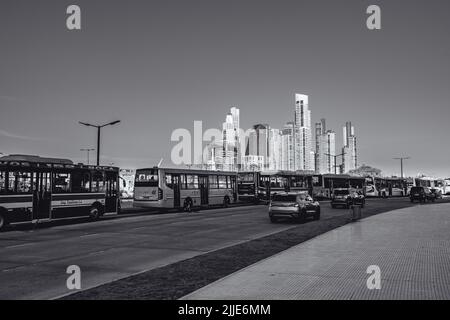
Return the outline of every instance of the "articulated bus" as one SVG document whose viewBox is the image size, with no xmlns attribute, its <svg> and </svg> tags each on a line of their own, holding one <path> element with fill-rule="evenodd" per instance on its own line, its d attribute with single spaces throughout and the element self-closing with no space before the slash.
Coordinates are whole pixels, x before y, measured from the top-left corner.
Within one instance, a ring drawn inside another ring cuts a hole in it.
<svg viewBox="0 0 450 320">
<path fill-rule="evenodd" d="M 134 190 L 134 207 L 169 209 L 175 208 L 190 212 L 193 207 L 202 207 L 214 205 L 221 205 L 226 207 L 231 203 L 237 202 L 237 192 L 236 188 L 237 180 L 237 172 L 225 172 L 201 170 L 192 170 L 172 168 L 160 168 L 156 167 L 136 170 Z"/>
<path fill-rule="evenodd" d="M 407 179 L 398 178 L 394 177 L 390 178 L 378 177 L 372 177 L 368 176 L 370 177 L 366 177 L 366 197 L 381 197 L 385 198 L 390 197 L 400 197 L 408 195 L 408 184 Z"/>
<path fill-rule="evenodd" d="M 114 167 L 104 167 L 75 164 L 70 160 L 65 159 L 43 158 L 37 156 L 19 155 L 0 157 L 0 229 L 11 223 L 36 222 L 67 218 L 87 216 L 96 219 L 106 213 L 116 213 L 120 210 L 119 195 L 119 169 Z"/>
<path fill-rule="evenodd" d="M 330 199 L 333 193 L 333 190 L 337 188 L 352 188 L 359 192 L 365 192 L 365 178 L 355 176 L 351 176 L 346 174 L 324 174 L 322 175 L 313 175 L 312 181 L 313 187 L 313 196 L 318 199 Z"/>
</svg>

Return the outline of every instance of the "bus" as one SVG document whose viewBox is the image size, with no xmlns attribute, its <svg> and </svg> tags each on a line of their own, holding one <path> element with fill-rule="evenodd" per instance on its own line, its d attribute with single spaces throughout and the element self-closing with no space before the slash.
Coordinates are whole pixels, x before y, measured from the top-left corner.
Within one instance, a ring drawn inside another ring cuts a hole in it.
<svg viewBox="0 0 450 320">
<path fill-rule="evenodd" d="M 258 190 L 258 199 L 261 201 L 269 201 L 271 196 L 276 193 L 283 192 L 301 192 L 306 191 L 312 196 L 312 173 L 304 171 L 263 171 L 259 173 L 257 182 Z"/>
<path fill-rule="evenodd" d="M 415 186 L 420 186 L 427 187 L 431 189 L 436 189 L 440 191 L 443 195 L 449 193 L 450 193 L 450 188 L 447 184 L 447 182 L 445 179 L 441 179 L 430 177 L 423 177 L 419 178 L 415 178 L 414 180 Z"/>
<path fill-rule="evenodd" d="M 371 197 L 381 197 L 385 198 L 390 197 L 402 197 L 408 195 L 408 184 L 407 179 L 405 179 L 394 177 L 377 177 L 367 176 L 366 179 L 366 196 Z"/>
<path fill-rule="evenodd" d="M 136 170 L 134 189 L 134 207 L 147 208 L 172 209 L 178 209 L 190 212 L 195 207 L 206 207 L 216 205 L 221 205 L 226 207 L 231 203 L 237 202 L 237 192 L 236 188 L 237 180 L 237 172 L 226 172 L 172 168 L 155 168 L 145 168 Z"/>
<path fill-rule="evenodd" d="M 120 209 L 119 190 L 119 169 L 115 167 L 94 166 L 79 164 L 74 164 L 71 160 L 65 159 L 49 158 L 27 155 L 11 155 L 0 158 L 0 228 L 4 228 L 8 224 L 49 221 L 53 220 L 86 216 L 96 219 L 107 213 L 118 213 Z"/>
<path fill-rule="evenodd" d="M 365 192 L 365 178 L 356 176 L 352 176 L 347 174 L 315 174 L 312 179 L 313 189 L 313 196 L 318 199 L 331 199 L 332 194 L 334 189 L 339 188 L 352 188 L 359 192 Z"/>
<path fill-rule="evenodd" d="M 257 203 L 259 202 L 258 191 L 259 172 L 253 171 L 251 172 L 239 172 L 237 175 L 237 189 L 238 201 L 243 202 L 250 202 Z"/>
</svg>

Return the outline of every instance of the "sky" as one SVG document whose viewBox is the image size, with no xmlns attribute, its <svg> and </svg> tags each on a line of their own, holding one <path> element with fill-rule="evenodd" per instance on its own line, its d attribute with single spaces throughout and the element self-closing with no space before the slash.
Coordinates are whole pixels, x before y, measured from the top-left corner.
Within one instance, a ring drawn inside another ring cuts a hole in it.
<svg viewBox="0 0 450 320">
<path fill-rule="evenodd" d="M 241 127 L 247 129 L 258 123 L 269 123 L 272 127 L 280 128 L 294 117 L 294 93 L 308 94 L 313 123 L 326 117 L 328 129 L 336 130 L 338 147 L 342 146 L 342 128 L 347 120 L 353 122 L 357 136 L 359 162 L 379 168 L 387 175 L 399 175 L 399 161 L 393 157 L 410 156 L 405 163 L 405 175 L 421 173 L 450 178 L 450 63 L 449 20 L 450 4 L 448 0 L 398 0 L 394 1 L 334 0 L 171 0 L 143 1 L 63 0 L 45 1 L 1 0 L 0 8 L 0 154 L 25 154 L 69 158 L 77 162 L 87 160 L 82 148 L 96 148 L 96 130 L 79 125 L 78 121 L 100 124 L 119 119 L 120 124 L 102 129 L 102 164 L 113 164 L 125 168 L 152 166 L 164 158 L 163 165 L 170 165 L 170 151 L 177 144 L 169 139 L 176 128 L 193 129 L 193 121 L 202 120 L 204 128 L 220 128 L 231 105 L 241 109 Z M 381 7 L 382 30 L 372 31 L 366 28 L 366 9 L 372 3 Z M 66 27 L 66 9 L 72 3 L 81 7 L 81 30 L 69 31 Z"/>
</svg>

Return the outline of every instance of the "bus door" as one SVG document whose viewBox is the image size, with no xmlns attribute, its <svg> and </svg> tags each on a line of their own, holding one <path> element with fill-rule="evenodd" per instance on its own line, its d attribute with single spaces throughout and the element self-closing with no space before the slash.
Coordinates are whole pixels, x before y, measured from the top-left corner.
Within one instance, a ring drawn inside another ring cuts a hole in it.
<svg viewBox="0 0 450 320">
<path fill-rule="evenodd" d="M 119 197 L 118 186 L 118 176 L 117 172 L 106 172 L 106 192 L 105 207 L 105 211 L 106 213 L 117 212 L 118 200 L 119 200 L 118 195 Z"/>
<path fill-rule="evenodd" d="M 34 172 L 33 175 L 34 186 L 33 195 L 33 219 L 49 219 L 51 215 L 51 172 Z"/>
<path fill-rule="evenodd" d="M 231 176 L 229 177 L 230 181 L 233 195 L 233 202 L 237 202 L 237 177 L 235 176 Z"/>
<path fill-rule="evenodd" d="M 173 190 L 174 200 L 174 208 L 180 207 L 181 206 L 181 202 L 180 197 L 181 199 L 180 190 L 180 175 L 172 175 Z"/>
<path fill-rule="evenodd" d="M 209 203 L 208 184 L 208 176 L 199 176 L 199 184 L 201 201 L 201 205 L 206 205 Z"/>
</svg>

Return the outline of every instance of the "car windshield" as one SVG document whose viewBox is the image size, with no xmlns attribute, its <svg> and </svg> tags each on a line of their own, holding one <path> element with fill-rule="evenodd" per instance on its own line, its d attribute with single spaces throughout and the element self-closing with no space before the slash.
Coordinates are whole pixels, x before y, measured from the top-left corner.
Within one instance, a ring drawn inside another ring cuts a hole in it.
<svg viewBox="0 0 450 320">
<path fill-rule="evenodd" d="M 297 196 L 295 195 L 274 195 L 272 199 L 273 201 L 280 202 L 296 202 L 297 200 Z"/>
<path fill-rule="evenodd" d="M 413 187 L 412 189 L 411 187 L 411 192 L 422 192 L 423 191 L 423 187 Z"/>
<path fill-rule="evenodd" d="M 349 190 L 335 190 L 334 193 L 336 195 L 347 195 L 349 194 Z"/>
</svg>

